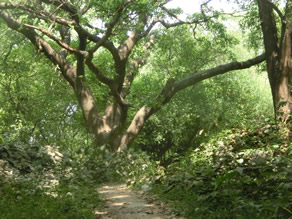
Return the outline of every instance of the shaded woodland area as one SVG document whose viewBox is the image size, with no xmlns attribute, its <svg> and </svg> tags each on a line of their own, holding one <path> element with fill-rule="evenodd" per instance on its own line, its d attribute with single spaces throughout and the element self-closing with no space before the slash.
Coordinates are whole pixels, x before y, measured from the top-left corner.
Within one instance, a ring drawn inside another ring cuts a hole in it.
<svg viewBox="0 0 292 219">
<path fill-rule="evenodd" d="M 0 7 L 0 152 L 0 218 L 98 218 L 94 213 L 105 204 L 96 189 L 104 182 L 125 182 L 133 189 L 147 188 L 147 193 L 154 194 L 171 206 L 176 214 L 188 218 L 292 218 L 292 145 L 291 141 L 292 83 L 292 2 L 288 0 L 228 0 L 220 2 L 234 5 L 234 10 L 227 12 L 214 7 L 215 0 L 193 1 L 200 6 L 198 12 L 184 16 L 182 9 L 168 7 L 171 0 L 0 0 Z"/>
</svg>

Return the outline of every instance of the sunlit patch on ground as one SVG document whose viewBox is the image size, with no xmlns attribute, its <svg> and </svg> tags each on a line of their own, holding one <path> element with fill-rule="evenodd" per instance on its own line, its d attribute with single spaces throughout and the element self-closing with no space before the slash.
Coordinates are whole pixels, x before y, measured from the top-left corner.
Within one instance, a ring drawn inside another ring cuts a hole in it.
<svg viewBox="0 0 292 219">
<path fill-rule="evenodd" d="M 116 196 L 112 196 L 111 199 L 118 199 L 123 198 L 127 198 L 130 196 L 128 195 L 120 195 Z"/>
<path fill-rule="evenodd" d="M 102 211 L 96 210 L 94 211 L 95 215 L 106 215 L 109 213 L 106 211 Z"/>
<path fill-rule="evenodd" d="M 160 204 L 156 203 L 154 199 L 146 196 L 142 193 L 136 193 L 128 189 L 125 184 L 118 184 L 114 185 L 106 185 L 98 189 L 98 193 L 105 197 L 106 203 L 105 210 L 96 210 L 95 213 L 97 216 L 97 218 L 110 219 L 108 218 L 115 219 L 167 219 L 182 218 L 172 214 L 165 206 Z"/>
<path fill-rule="evenodd" d="M 123 202 L 115 202 L 110 205 L 115 206 L 122 206 L 127 204 L 129 203 Z"/>
</svg>

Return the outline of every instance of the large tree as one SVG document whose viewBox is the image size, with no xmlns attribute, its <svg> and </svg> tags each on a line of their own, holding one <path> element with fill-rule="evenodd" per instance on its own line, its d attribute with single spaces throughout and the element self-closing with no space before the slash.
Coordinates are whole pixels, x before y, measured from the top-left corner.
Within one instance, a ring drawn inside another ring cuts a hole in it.
<svg viewBox="0 0 292 219">
<path fill-rule="evenodd" d="M 147 61 L 147 52 L 155 42 L 155 35 L 152 31 L 156 25 L 166 28 L 172 28 L 182 25 L 198 25 L 218 19 L 219 14 L 207 9 L 207 2 L 201 5 L 201 13 L 194 14 L 188 21 L 182 21 L 176 16 L 177 10 L 171 10 L 164 7 L 170 0 L 105 0 L 82 0 L 78 1 L 72 0 L 38 0 L 34 1 L 24 0 L 6 1 L 0 3 L 0 17 L 9 28 L 18 32 L 31 42 L 39 52 L 43 53 L 49 60 L 57 66 L 74 91 L 81 108 L 89 130 L 94 135 L 94 141 L 97 146 L 107 145 L 111 151 L 117 151 L 127 148 L 140 132 L 146 120 L 153 114 L 160 110 L 163 105 L 169 102 L 176 93 L 205 79 L 234 70 L 248 68 L 265 60 L 265 54 L 242 62 L 232 62 L 199 72 L 190 72 L 188 77 L 180 79 L 169 78 L 150 106 L 143 105 L 136 113 L 131 122 L 127 122 L 129 108 L 131 104 L 127 102 L 127 97 L 131 90 L 131 86 L 138 71 Z M 94 86 L 106 85 L 108 91 L 106 108 L 101 106 L 99 97 L 94 96 L 87 79 L 89 74 L 94 74 L 99 83 Z M 111 60 L 103 61 L 103 65 L 112 66 L 111 72 L 106 72 L 107 68 L 103 68 L 98 63 L 102 62 L 101 51 L 106 50 L 110 54 Z M 144 39 L 144 51 L 140 52 L 140 56 L 131 57 L 133 50 L 138 47 Z"/>
<path fill-rule="evenodd" d="M 266 62 L 269 79 L 272 92 L 275 113 L 278 121 L 285 124 L 291 120 L 292 106 L 292 59 L 291 55 L 292 47 L 292 0 L 286 0 L 284 12 L 276 5 L 276 1 L 266 0 L 257 0 L 258 7 L 264 42 L 264 45 L 267 56 Z M 280 18 L 280 28 L 277 27 L 277 22 L 275 14 Z"/>
</svg>

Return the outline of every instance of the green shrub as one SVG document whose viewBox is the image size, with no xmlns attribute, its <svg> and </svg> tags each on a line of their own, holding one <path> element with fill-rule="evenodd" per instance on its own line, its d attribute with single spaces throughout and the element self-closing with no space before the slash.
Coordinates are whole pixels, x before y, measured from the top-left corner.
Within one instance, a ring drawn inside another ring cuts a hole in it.
<svg viewBox="0 0 292 219">
<path fill-rule="evenodd" d="M 17 218 L 57 218 L 94 218 L 94 209 L 101 205 L 100 198 L 96 190 L 97 183 L 85 177 L 85 172 L 82 178 L 75 176 L 73 170 L 77 170 L 78 162 L 73 162 L 66 154 L 58 152 L 58 148 L 50 146 L 42 147 L 38 145 L 31 145 L 17 142 L 0 145 L 0 218 L 6 219 Z M 81 172 L 78 176 L 82 175 Z"/>
<path fill-rule="evenodd" d="M 160 194 L 161 197 L 171 202 L 178 212 L 182 212 L 190 218 L 196 217 L 197 218 L 245 218 L 249 217 L 256 218 L 287 218 L 292 217 L 292 144 L 287 142 L 281 138 L 276 127 L 272 125 L 265 125 L 264 127 L 251 130 L 232 130 L 220 134 L 199 147 L 189 155 L 177 162 L 169 166 L 160 182 L 154 186 L 153 192 Z"/>
</svg>

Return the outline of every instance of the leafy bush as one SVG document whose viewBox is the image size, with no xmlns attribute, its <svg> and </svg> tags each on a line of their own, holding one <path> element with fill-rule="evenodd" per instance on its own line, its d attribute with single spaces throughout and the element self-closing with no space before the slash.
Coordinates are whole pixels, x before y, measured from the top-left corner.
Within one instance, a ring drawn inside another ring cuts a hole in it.
<svg viewBox="0 0 292 219">
<path fill-rule="evenodd" d="M 155 162 L 151 161 L 149 156 L 144 152 L 137 152 L 125 151 L 118 153 L 113 153 L 95 150 L 95 151 L 90 153 L 86 155 L 81 153 L 83 157 L 80 160 L 80 169 L 76 170 L 75 178 L 79 171 L 91 173 L 95 180 L 101 183 L 106 182 L 122 182 L 127 181 L 129 185 L 149 183 L 153 176 L 157 174 L 156 166 L 158 165 Z"/>
<path fill-rule="evenodd" d="M 155 185 L 153 191 L 160 194 L 160 196 L 172 202 L 174 207 L 180 212 L 183 212 L 191 218 L 196 214 L 196 218 L 245 218 L 249 217 L 258 218 L 268 217 L 283 218 L 288 218 L 292 216 L 292 149 L 292 144 L 287 142 L 280 137 L 276 126 L 268 124 L 261 128 L 250 130 L 232 130 L 220 134 L 198 148 L 191 154 L 180 161 L 170 165 L 161 179 L 160 183 Z"/>
<path fill-rule="evenodd" d="M 79 177 L 77 181 L 73 171 L 78 165 L 64 153 L 59 152 L 58 148 L 50 146 L 42 147 L 38 145 L 31 145 L 17 142 L 0 145 L 0 218 L 79 218 L 94 218 L 94 209 L 102 203 L 96 191 L 96 183 L 85 177 Z"/>
</svg>

